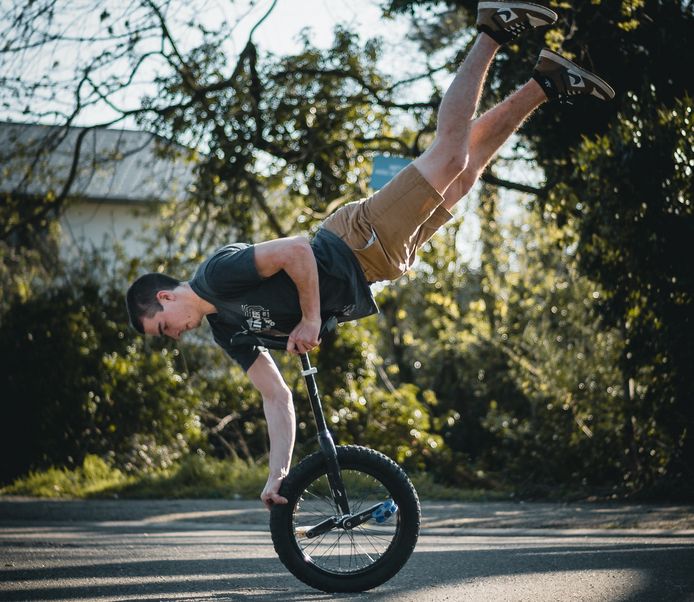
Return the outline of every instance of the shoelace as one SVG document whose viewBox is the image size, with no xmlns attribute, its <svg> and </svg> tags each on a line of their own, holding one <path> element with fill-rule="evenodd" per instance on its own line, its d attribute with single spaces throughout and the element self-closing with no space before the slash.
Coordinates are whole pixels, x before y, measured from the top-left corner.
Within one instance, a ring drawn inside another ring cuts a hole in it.
<svg viewBox="0 0 694 602">
<path fill-rule="evenodd" d="M 523 22 L 519 22 L 510 26 L 505 28 L 505 32 L 506 31 L 515 35 L 521 33 L 530 27 L 530 23 L 527 21 Z"/>
<path fill-rule="evenodd" d="M 515 22 L 510 24 L 498 18 L 498 14 L 495 20 L 498 26 L 504 31 L 511 34 L 511 35 L 516 36 L 521 33 L 530 28 L 530 23 L 527 19 L 525 20 L 516 19 Z"/>
</svg>

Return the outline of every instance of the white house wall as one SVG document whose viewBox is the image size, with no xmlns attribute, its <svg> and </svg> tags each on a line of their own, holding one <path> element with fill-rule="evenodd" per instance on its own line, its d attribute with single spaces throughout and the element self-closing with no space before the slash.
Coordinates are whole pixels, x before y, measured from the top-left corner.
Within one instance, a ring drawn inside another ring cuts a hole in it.
<svg viewBox="0 0 694 602">
<path fill-rule="evenodd" d="M 61 221 L 61 231 L 62 235 L 61 246 L 64 257 L 76 257 L 84 251 L 96 248 L 108 255 L 113 256 L 116 245 L 120 245 L 126 256 L 130 258 L 140 256 L 146 251 L 148 244 L 145 240 L 153 240 L 156 235 L 156 229 L 159 225 L 158 204 L 152 203 L 147 205 L 100 202 L 71 202 L 63 215 Z"/>
</svg>

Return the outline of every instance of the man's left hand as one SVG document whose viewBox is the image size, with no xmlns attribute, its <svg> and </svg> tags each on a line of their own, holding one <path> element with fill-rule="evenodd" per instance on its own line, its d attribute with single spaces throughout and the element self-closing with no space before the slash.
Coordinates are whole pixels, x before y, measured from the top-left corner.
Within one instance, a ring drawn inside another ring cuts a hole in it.
<svg viewBox="0 0 694 602">
<path fill-rule="evenodd" d="M 287 351 L 297 354 L 308 352 L 320 343 L 319 336 L 321 325 L 321 319 L 315 320 L 302 319 L 290 334 L 287 346 Z"/>
<path fill-rule="evenodd" d="M 288 500 L 284 497 L 278 494 L 283 478 L 284 477 L 273 477 L 271 474 L 260 497 L 263 503 L 268 510 L 271 510 L 272 506 L 276 504 L 287 504 Z"/>
</svg>

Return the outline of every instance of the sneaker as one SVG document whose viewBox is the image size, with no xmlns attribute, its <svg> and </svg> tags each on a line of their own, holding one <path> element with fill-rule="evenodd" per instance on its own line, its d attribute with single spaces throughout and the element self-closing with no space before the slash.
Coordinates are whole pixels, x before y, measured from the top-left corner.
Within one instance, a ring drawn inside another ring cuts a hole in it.
<svg viewBox="0 0 694 602">
<path fill-rule="evenodd" d="M 586 95 L 593 96 L 601 100 L 608 100 L 614 98 L 615 92 L 609 84 L 596 75 L 580 67 L 571 61 L 552 51 L 545 49 L 541 52 L 532 77 L 539 83 L 550 100 L 566 101 L 577 95 Z"/>
<path fill-rule="evenodd" d="M 477 27 L 478 31 L 483 32 L 491 37 L 499 44 L 503 44 L 513 39 L 526 30 L 553 24 L 558 19 L 558 15 L 553 11 L 537 4 L 526 2 L 502 1 L 482 2 L 478 3 Z"/>
</svg>

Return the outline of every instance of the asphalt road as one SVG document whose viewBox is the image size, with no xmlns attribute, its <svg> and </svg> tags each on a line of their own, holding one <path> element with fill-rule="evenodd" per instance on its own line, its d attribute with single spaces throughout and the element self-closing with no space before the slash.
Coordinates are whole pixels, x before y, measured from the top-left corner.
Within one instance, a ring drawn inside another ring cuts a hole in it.
<svg viewBox="0 0 694 602">
<path fill-rule="evenodd" d="M 202 501 L 130 501 L 52 502 L 0 498 L 0 600 L 180 600 L 317 601 L 321 600 L 424 601 L 494 601 L 635 600 L 694 601 L 694 507 L 674 506 L 520 504 L 504 503 L 470 504 L 424 503 L 422 535 L 412 559 L 392 581 L 366 594 L 333 596 L 313 591 L 287 573 L 275 556 L 267 526 L 267 513 L 254 502 Z"/>
</svg>

